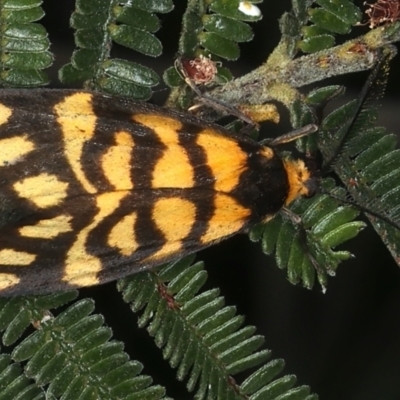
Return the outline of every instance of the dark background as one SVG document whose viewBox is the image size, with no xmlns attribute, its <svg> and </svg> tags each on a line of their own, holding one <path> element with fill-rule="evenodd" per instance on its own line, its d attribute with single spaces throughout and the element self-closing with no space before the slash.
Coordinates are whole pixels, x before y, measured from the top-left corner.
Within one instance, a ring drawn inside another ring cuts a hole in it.
<svg viewBox="0 0 400 400">
<path fill-rule="evenodd" d="M 355 400 L 400 399 L 400 271 L 372 228 L 368 227 L 354 240 L 344 246 L 356 256 L 340 266 L 336 277 L 329 279 L 328 292 L 324 295 L 318 285 L 311 291 L 291 285 L 286 279 L 285 272 L 277 269 L 272 258 L 263 255 L 258 244 L 250 243 L 246 236 L 240 235 L 200 253 L 197 258 L 204 260 L 210 277 L 207 287 L 220 287 L 228 305 L 237 305 L 238 313 L 246 315 L 246 324 L 257 325 L 257 332 L 266 336 L 265 348 L 272 349 L 272 358 L 284 358 L 286 362 L 285 374 L 297 374 L 299 384 L 309 385 L 322 400 L 347 399 Z M 156 382 L 167 387 L 169 395 L 177 400 L 190 398 L 183 385 L 175 382 L 175 371 L 170 369 L 146 332 L 137 328 L 127 305 L 123 303 L 115 288 L 115 284 L 81 290 L 82 297 L 93 296 L 96 300 L 96 311 L 105 315 L 107 324 L 113 328 L 116 339 L 126 342 L 126 352 L 145 364 L 144 372 L 153 376 Z M 249 71 L 262 63 L 280 39 L 277 20 L 283 12 L 290 9 L 290 2 L 271 0 L 259 5 L 263 12 L 263 20 L 253 25 L 256 34 L 255 41 L 241 45 L 242 55 L 238 62 L 230 64 L 236 76 Z M 73 32 L 68 26 L 69 17 L 74 5 L 72 0 L 44 0 L 44 8 L 47 13 L 44 23 L 48 28 L 56 61 L 50 72 L 52 76 L 51 88 L 59 86 L 56 76 L 58 68 L 67 62 L 73 48 Z M 179 0 L 173 12 L 163 17 L 163 28 L 156 35 L 162 39 L 165 51 L 163 58 L 155 60 L 134 55 L 131 51 L 125 55 L 161 71 L 172 63 L 177 47 L 181 13 L 186 2 Z M 399 133 L 400 89 L 398 72 L 400 63 L 398 56 L 392 64 L 389 86 L 383 103 L 381 123 L 393 132 Z M 329 82 L 347 85 L 349 98 L 356 96 L 368 74 L 360 73 L 333 79 Z M 284 120 L 279 127 L 269 127 L 274 133 L 286 130 L 288 125 Z M 354 29 L 356 35 L 366 32 L 367 26 Z M 161 84 L 157 97 L 167 95 L 165 89 Z M 113 54 L 121 56 L 120 49 L 116 48 Z"/>
</svg>

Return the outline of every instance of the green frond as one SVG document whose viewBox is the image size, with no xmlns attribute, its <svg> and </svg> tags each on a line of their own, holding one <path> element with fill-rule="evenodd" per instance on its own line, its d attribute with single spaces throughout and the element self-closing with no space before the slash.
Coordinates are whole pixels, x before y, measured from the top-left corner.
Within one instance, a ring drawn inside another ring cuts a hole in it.
<svg viewBox="0 0 400 400">
<path fill-rule="evenodd" d="M 262 18 L 261 12 L 255 4 L 263 0 L 244 2 L 237 0 L 215 0 L 208 2 L 201 0 L 190 0 L 182 19 L 182 27 L 178 51 L 180 56 L 190 60 L 201 56 L 208 57 L 217 62 L 216 66 L 217 72 L 212 82 L 219 84 L 224 84 L 232 79 L 232 75 L 228 69 L 218 64 L 220 59 L 235 60 L 239 58 L 240 54 L 239 43 L 252 40 L 253 32 L 247 22 L 255 22 Z M 175 67 L 171 67 L 165 71 L 163 78 L 166 84 L 178 92 L 169 97 L 179 98 L 174 104 L 186 104 L 194 93 L 186 93 L 186 84 L 182 76 L 176 71 Z"/>
<path fill-rule="evenodd" d="M 299 49 L 306 53 L 312 53 L 332 47 L 335 43 L 335 34 L 346 34 L 350 32 L 352 27 L 361 20 L 361 13 L 358 7 L 353 4 L 353 0 L 318 0 L 314 1 L 306 0 L 292 0 L 293 9 L 291 13 L 285 13 L 281 19 L 280 24 L 282 34 L 287 43 L 292 55 Z"/>
<path fill-rule="evenodd" d="M 239 10 L 239 1 L 233 1 L 227 2 L 219 1 L 215 1 L 210 4 L 210 10 L 213 13 L 204 13 L 201 17 L 203 27 L 203 31 L 197 35 L 198 45 L 204 48 L 205 51 L 228 60 L 234 60 L 238 58 L 240 53 L 237 43 L 249 41 L 253 38 L 253 32 L 249 25 L 241 21 L 255 21 L 261 18 L 261 14 L 258 16 L 249 16 Z"/>
<path fill-rule="evenodd" d="M 360 21 L 361 17 L 361 13 L 358 7 L 355 6 L 351 0 L 337 0 L 333 1 L 327 0 L 317 0 L 319 7 L 309 9 L 310 20 L 315 26 L 333 33 L 341 34 L 345 34 L 349 33 L 353 25 Z"/>
<path fill-rule="evenodd" d="M 13 345 L 24 333 L 27 328 L 32 324 L 40 325 L 41 321 L 45 320 L 49 317 L 48 310 L 59 307 L 75 299 L 78 294 L 77 290 L 71 292 L 59 293 L 36 297 L 34 296 L 7 298 L 0 298 L 0 331 L 3 332 L 2 339 L 2 343 L 7 346 Z"/>
<path fill-rule="evenodd" d="M 1 34 L 1 49 L 0 82 L 3 86 L 18 87 L 34 87 L 48 84 L 49 81 L 47 76 L 42 70 L 50 66 L 53 61 L 53 56 L 48 50 L 50 45 L 45 28 L 41 25 L 35 22 L 43 17 L 44 13 L 40 5 L 43 2 L 39 0 L 27 0 L 23 2 L 19 0 L 9 0 L 2 5 L 0 10 Z"/>
<path fill-rule="evenodd" d="M 17 363 L 13 363 L 11 357 L 6 354 L 0 354 L 0 399 L 5 400 L 46 400 L 46 395 L 43 389 L 34 384 L 23 374 L 22 367 Z"/>
<path fill-rule="evenodd" d="M 278 267 L 282 269 L 287 269 L 288 280 L 294 284 L 300 283 L 308 289 L 312 289 L 316 277 L 323 288 L 327 287 L 327 275 L 334 275 L 340 262 L 351 257 L 351 252 L 340 250 L 334 250 L 337 246 L 354 237 L 365 227 L 365 223 L 355 220 L 359 212 L 351 207 L 340 205 L 340 202 L 326 195 L 319 195 L 307 200 L 302 199 L 294 203 L 291 210 L 301 217 L 303 227 L 306 231 L 306 238 L 301 237 L 301 227 L 294 225 L 292 221 L 281 213 L 266 225 L 260 225 L 254 228 L 250 234 L 251 240 L 256 241 L 261 240 L 262 249 L 267 254 L 275 254 Z M 334 182 L 329 179 L 323 182 L 324 188 L 334 188 Z M 338 196 L 344 196 L 345 191 L 337 187 L 333 192 Z M 310 255 L 316 260 L 318 267 L 313 266 Z"/>
<path fill-rule="evenodd" d="M 169 360 L 170 365 L 177 370 L 178 380 L 187 380 L 187 387 L 190 392 L 197 389 L 194 399 L 256 399 L 277 398 L 315 399 L 308 387 L 303 386 L 295 388 L 295 377 L 291 376 L 275 379 L 285 366 L 282 360 L 273 360 L 266 363 L 270 356 L 270 352 L 266 350 L 258 350 L 264 341 L 263 337 L 255 334 L 254 326 L 243 326 L 243 317 L 237 315 L 234 307 L 226 306 L 218 290 L 214 289 L 199 293 L 208 276 L 201 262 L 192 264 L 194 256 L 190 256 L 168 265 L 156 272 L 146 272 L 119 281 L 118 286 L 123 295 L 125 301 L 130 303 L 134 312 L 142 311 L 138 323 L 140 327 L 146 327 L 158 347 L 162 348 L 164 358 Z M 233 379 L 234 375 L 260 365 L 263 365 L 240 385 Z"/>
<path fill-rule="evenodd" d="M 346 34 L 350 32 L 353 26 L 361 21 L 361 13 L 358 7 L 353 4 L 353 0 L 317 0 L 318 7 L 312 8 L 308 10 L 310 24 L 303 27 L 302 32 L 302 39 L 299 43 L 299 47 L 303 52 L 312 53 L 332 47 L 335 43 L 335 34 Z"/>
<path fill-rule="evenodd" d="M 62 294 L 35 297 L 21 297 L 10 299 L 2 299 L 0 314 L 1 327 L 4 332 L 3 343 L 9 345 L 14 343 L 31 323 L 36 327 L 36 331 L 27 337 L 13 349 L 11 356 L 0 355 L 0 399 L 30 399 L 59 398 L 75 400 L 82 399 L 164 399 L 165 389 L 159 386 L 151 385 L 151 378 L 140 374 L 142 366 L 139 362 L 129 360 L 128 355 L 123 352 L 123 343 L 110 340 L 112 333 L 111 329 L 104 326 L 103 316 L 93 313 L 94 305 L 93 300 L 85 299 L 75 303 L 55 317 L 47 311 L 47 307 L 57 307 L 77 297 L 76 291 Z M 23 375 L 18 364 L 10 364 L 10 360 L 26 363 Z M 45 397 L 39 388 L 48 385 Z M 4 393 L 13 393 L 14 397 L 4 397 Z M 35 385 L 31 385 L 28 378 L 35 380 Z"/>
<path fill-rule="evenodd" d="M 265 226 L 259 225 L 249 234 L 252 240 L 261 240 L 263 249 L 268 254 L 275 253 L 278 266 L 287 269 L 289 282 L 302 284 L 309 289 L 313 286 L 316 274 L 322 287 L 326 287 L 328 275 L 334 275 L 339 263 L 349 258 L 351 254 L 345 251 L 334 251 L 335 247 L 356 236 L 366 224 L 354 220 L 359 213 L 359 209 L 372 213 L 369 217 L 396 260 L 399 260 L 400 240 L 400 180 L 400 154 L 396 148 L 396 137 L 386 134 L 381 129 L 373 127 L 377 117 L 377 109 L 371 105 L 371 101 L 382 96 L 386 84 L 389 61 L 393 55 L 393 50 L 389 48 L 383 50 L 380 59 L 363 88 L 358 99 L 351 101 L 332 112 L 322 121 L 318 136 L 301 141 L 300 146 L 303 150 L 312 153 L 318 148 L 322 153 L 324 161 L 323 171 L 331 167 L 337 174 L 347 190 L 335 187 L 333 181 L 325 180 L 321 185 L 325 194 L 309 200 L 300 199 L 290 208 L 301 217 L 303 227 L 295 227 L 290 219 L 284 218 L 281 213 Z M 304 104 L 321 107 L 330 99 L 344 91 L 340 87 L 335 86 L 315 90 L 306 97 Z M 297 111 L 297 120 L 308 122 L 310 110 L 301 103 Z M 340 206 L 344 203 L 355 205 L 356 209 L 349 206 Z M 304 227 L 307 238 L 301 237 Z M 347 198 L 349 192 L 353 199 Z"/>
<path fill-rule="evenodd" d="M 400 249 L 400 206 L 400 151 L 396 149 L 397 139 L 395 135 L 387 135 L 383 128 L 372 128 L 359 132 L 363 140 L 351 140 L 340 160 L 335 166 L 335 170 L 341 177 L 351 195 L 357 203 L 377 213 L 381 214 L 398 227 L 391 225 L 378 217 L 366 214 L 371 221 L 374 227 L 392 254 L 394 259 L 399 263 Z"/>
<path fill-rule="evenodd" d="M 320 147 L 325 159 L 333 161 L 333 168 L 357 204 L 377 215 L 366 214 L 397 262 L 399 262 L 400 248 L 400 182 L 398 178 L 400 173 L 400 152 L 396 149 L 397 141 L 395 135 L 388 135 L 383 128 L 374 127 L 377 117 L 377 108 L 371 103 L 374 99 L 382 97 L 386 84 L 388 72 L 388 63 L 393 53 L 390 48 L 383 52 L 381 63 L 374 79 L 367 83 L 363 91 L 365 92 L 358 100 L 346 104 L 326 117 L 323 122 L 320 137 Z M 335 148 L 337 142 L 345 130 L 349 130 L 341 151 L 337 158 L 332 158 L 330 148 Z M 354 115 L 354 109 L 357 116 L 349 119 L 349 115 Z M 336 135 L 332 135 L 336 125 Z"/>
<path fill-rule="evenodd" d="M 71 25 L 75 30 L 75 42 L 78 48 L 73 54 L 70 63 L 62 67 L 59 73 L 60 80 L 65 83 L 84 82 L 90 88 L 133 97 L 140 99 L 149 99 L 152 93 L 151 87 L 157 85 L 159 81 L 158 75 L 151 69 L 137 63 L 125 60 L 110 58 L 110 51 L 113 41 L 121 45 L 149 56 L 156 57 L 160 55 L 162 50 L 161 42 L 152 34 L 159 29 L 160 23 L 154 13 L 162 13 L 169 12 L 173 7 L 172 0 L 165 0 L 157 2 L 138 1 L 133 3 L 129 1 L 89 0 L 77 0 L 76 9 L 71 18 Z"/>
<path fill-rule="evenodd" d="M 349 258 L 351 254 L 345 251 L 336 251 L 335 247 L 356 236 L 366 225 L 362 222 L 353 220 L 358 216 L 359 212 L 348 206 L 342 206 L 340 201 L 333 199 L 326 195 L 318 195 L 310 199 L 299 199 L 289 208 L 301 217 L 302 226 L 296 226 L 290 218 L 281 213 L 266 224 L 261 224 L 253 228 L 250 233 L 250 239 L 254 241 L 260 240 L 263 252 L 269 255 L 275 254 L 276 261 L 279 268 L 287 270 L 288 280 L 294 284 L 301 283 L 305 288 L 312 289 L 316 276 L 323 289 L 327 286 L 327 277 L 335 274 L 340 262 Z M 320 142 L 330 139 L 329 146 L 318 142 L 316 135 L 298 140 L 297 146 L 302 152 L 313 154 L 318 147 L 323 151 L 324 159 L 330 159 L 332 150 L 340 138 L 336 138 L 338 130 L 346 126 L 354 113 L 355 100 L 333 111 L 324 119 L 321 125 Z M 294 104 L 292 111 L 298 126 L 303 126 L 308 123 L 315 123 L 313 115 L 315 106 L 322 109 L 328 102 L 344 93 L 344 87 L 335 85 L 314 89 L 305 97 L 304 101 L 299 101 Z M 345 197 L 345 193 L 341 188 L 336 188 L 332 180 L 328 179 L 321 183 L 325 190 L 331 190 L 339 196 Z M 301 234 L 304 228 L 306 237 Z"/>
</svg>

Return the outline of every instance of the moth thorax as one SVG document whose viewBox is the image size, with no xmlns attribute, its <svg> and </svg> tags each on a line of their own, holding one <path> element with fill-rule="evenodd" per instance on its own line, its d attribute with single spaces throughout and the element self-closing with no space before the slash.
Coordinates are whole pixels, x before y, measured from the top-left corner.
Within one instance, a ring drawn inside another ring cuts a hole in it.
<svg viewBox="0 0 400 400">
<path fill-rule="evenodd" d="M 288 159 L 284 159 L 283 161 L 288 178 L 289 188 L 288 194 L 285 201 L 285 205 L 288 205 L 297 198 L 301 196 L 310 197 L 314 195 L 317 189 L 318 185 L 317 179 L 311 171 L 307 167 L 304 161 L 299 159 L 297 160 Z"/>
</svg>

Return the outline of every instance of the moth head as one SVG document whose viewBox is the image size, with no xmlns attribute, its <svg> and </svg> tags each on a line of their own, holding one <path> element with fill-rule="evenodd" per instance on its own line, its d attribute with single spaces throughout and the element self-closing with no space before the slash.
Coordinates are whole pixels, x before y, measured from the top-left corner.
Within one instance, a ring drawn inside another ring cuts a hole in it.
<svg viewBox="0 0 400 400">
<path fill-rule="evenodd" d="M 285 206 L 289 205 L 292 202 L 299 197 L 312 197 L 318 192 L 319 186 L 319 178 L 316 172 L 316 167 L 311 161 L 299 159 L 295 160 L 287 158 L 283 160 L 289 183 L 289 191 L 285 202 Z"/>
</svg>

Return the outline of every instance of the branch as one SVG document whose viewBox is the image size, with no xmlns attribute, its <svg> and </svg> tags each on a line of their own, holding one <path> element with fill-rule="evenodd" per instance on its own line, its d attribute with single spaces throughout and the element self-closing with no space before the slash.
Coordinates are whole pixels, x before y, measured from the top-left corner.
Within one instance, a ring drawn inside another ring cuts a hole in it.
<svg viewBox="0 0 400 400">
<path fill-rule="evenodd" d="M 281 42 L 263 65 L 246 75 L 213 90 L 209 94 L 214 98 L 232 105 L 248 104 L 253 105 L 262 104 L 274 100 L 282 102 L 289 110 L 295 101 L 301 97 L 296 89 L 325 79 L 334 76 L 371 69 L 377 59 L 380 48 L 400 40 L 400 22 L 392 25 L 374 29 L 364 35 L 340 45 L 315 53 L 302 56 L 292 60 L 288 54 L 285 42 Z"/>
</svg>

